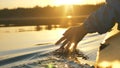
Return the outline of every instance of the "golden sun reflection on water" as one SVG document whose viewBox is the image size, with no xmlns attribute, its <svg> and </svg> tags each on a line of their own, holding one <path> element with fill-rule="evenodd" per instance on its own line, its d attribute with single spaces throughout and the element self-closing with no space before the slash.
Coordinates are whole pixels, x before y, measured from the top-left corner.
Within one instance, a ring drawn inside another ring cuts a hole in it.
<svg viewBox="0 0 120 68">
<path fill-rule="evenodd" d="M 70 19 L 73 17 L 70 15 L 68 15 L 67 18 Z"/>
</svg>

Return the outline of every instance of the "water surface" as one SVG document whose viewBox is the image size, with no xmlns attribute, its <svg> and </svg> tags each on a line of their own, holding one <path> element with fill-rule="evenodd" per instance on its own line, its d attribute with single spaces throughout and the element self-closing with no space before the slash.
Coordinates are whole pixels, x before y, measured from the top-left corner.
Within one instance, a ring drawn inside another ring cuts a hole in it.
<svg viewBox="0 0 120 68">
<path fill-rule="evenodd" d="M 36 26 L 26 26 L 22 27 L 1 27 L 0 30 L 0 51 L 3 51 L 17 49 L 26 48 L 36 46 L 38 44 L 44 44 L 49 43 L 54 44 L 62 35 L 66 29 L 60 28 L 54 28 L 51 30 L 47 30 L 43 29 L 39 31 L 36 31 Z"/>
</svg>

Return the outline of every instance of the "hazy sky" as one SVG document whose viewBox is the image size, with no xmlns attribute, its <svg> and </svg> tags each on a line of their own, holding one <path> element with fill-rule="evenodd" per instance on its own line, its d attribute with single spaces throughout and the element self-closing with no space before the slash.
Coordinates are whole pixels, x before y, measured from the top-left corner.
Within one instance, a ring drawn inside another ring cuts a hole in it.
<svg viewBox="0 0 120 68">
<path fill-rule="evenodd" d="M 53 6 L 63 5 L 64 3 L 64 5 L 67 4 L 95 4 L 100 2 L 104 2 L 106 0 L 0 0 L 0 9 L 7 8 L 11 8 L 24 7 L 33 7 L 37 5 L 38 5 L 43 7 L 48 5 Z"/>
</svg>

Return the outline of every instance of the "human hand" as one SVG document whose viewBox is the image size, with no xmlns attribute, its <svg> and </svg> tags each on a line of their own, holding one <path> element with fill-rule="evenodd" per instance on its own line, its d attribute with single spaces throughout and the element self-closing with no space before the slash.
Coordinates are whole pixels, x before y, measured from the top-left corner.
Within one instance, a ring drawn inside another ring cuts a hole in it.
<svg viewBox="0 0 120 68">
<path fill-rule="evenodd" d="M 76 49 L 78 42 L 82 40 L 83 38 L 87 33 L 86 29 L 84 28 L 83 23 L 82 25 L 69 28 L 63 35 L 63 37 L 59 39 L 56 43 L 56 45 L 60 44 L 61 42 L 62 46 L 61 45 L 60 49 L 70 51 L 68 50 L 72 48 L 73 53 Z M 73 45 L 73 43 L 74 43 L 74 44 Z"/>
</svg>

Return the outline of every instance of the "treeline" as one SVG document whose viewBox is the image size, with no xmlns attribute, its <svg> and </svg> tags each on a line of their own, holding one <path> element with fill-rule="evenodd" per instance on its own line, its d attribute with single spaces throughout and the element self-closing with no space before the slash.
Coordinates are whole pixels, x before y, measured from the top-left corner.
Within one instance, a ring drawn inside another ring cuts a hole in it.
<svg viewBox="0 0 120 68">
<path fill-rule="evenodd" d="M 0 10 L 0 18 L 14 18 L 19 17 L 17 18 L 26 17 L 55 17 L 64 16 L 65 14 L 65 6 L 64 6 L 55 7 L 47 6 L 43 8 L 38 6 L 36 6 L 32 8 L 23 8 L 9 9 L 5 8 L 5 9 Z M 93 5 L 80 5 L 82 6 L 78 5 L 74 5 L 73 7 L 73 16 L 75 16 L 88 15 L 96 10 L 105 3 L 101 3 L 103 4 Z M 66 11 L 71 12 L 72 10 L 68 10 Z"/>
</svg>

